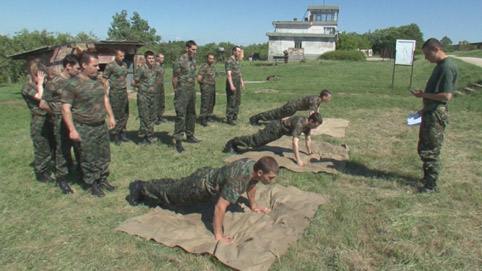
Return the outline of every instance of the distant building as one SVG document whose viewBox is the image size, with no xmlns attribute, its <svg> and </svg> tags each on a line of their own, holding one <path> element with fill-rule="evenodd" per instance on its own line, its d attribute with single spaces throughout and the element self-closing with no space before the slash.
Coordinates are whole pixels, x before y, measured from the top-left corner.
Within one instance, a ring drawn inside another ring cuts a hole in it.
<svg viewBox="0 0 482 271">
<path fill-rule="evenodd" d="M 287 51 L 290 60 L 293 59 L 297 60 L 304 59 L 314 59 L 326 52 L 333 51 L 336 49 L 339 6 L 309 6 L 302 21 L 298 21 L 296 18 L 292 21 L 274 21 L 273 24 L 275 31 L 266 33 L 269 39 L 269 47 L 268 60 L 272 61 L 276 57 L 278 58 L 284 56 L 284 52 Z"/>
</svg>

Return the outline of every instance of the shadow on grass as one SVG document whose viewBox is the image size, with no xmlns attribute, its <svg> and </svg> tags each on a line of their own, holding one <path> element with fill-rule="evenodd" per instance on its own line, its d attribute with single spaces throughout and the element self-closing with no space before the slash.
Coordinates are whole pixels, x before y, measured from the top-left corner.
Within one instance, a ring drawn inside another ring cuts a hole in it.
<svg viewBox="0 0 482 271">
<path fill-rule="evenodd" d="M 209 231 L 213 232 L 213 225 L 214 207 L 217 201 L 217 197 L 214 197 L 205 202 L 190 205 L 182 206 L 170 206 L 163 204 L 159 204 L 159 202 L 152 199 L 145 199 L 140 203 L 151 208 L 161 207 L 161 208 L 170 210 L 178 214 L 186 215 L 191 214 L 201 214 L 201 220 L 205 226 Z M 226 212 L 232 212 L 243 213 L 244 211 L 241 205 L 243 204 L 249 207 L 249 203 L 247 199 L 241 196 L 235 204 L 231 204 L 227 207 Z M 128 203 L 128 194 L 125 199 Z"/>
<path fill-rule="evenodd" d="M 417 188 L 420 184 L 419 179 L 413 177 L 400 175 L 395 173 L 376 169 L 371 169 L 360 163 L 351 161 L 347 161 L 346 166 L 343 172 L 344 173 L 349 175 L 365 177 L 370 178 L 375 178 L 390 182 L 394 181 L 399 183 L 405 185 Z"/>
</svg>

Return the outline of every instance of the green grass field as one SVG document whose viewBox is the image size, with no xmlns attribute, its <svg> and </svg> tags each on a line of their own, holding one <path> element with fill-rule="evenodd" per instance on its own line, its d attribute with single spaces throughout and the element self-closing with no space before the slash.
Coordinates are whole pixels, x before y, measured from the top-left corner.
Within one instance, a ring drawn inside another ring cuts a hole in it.
<svg viewBox="0 0 482 271">
<path fill-rule="evenodd" d="M 102 199 L 95 198 L 83 188 L 77 176 L 69 177 L 76 194 L 64 196 L 56 186 L 35 181 L 32 165 L 33 153 L 29 132 L 30 115 L 20 94 L 21 84 L 0 86 L 0 172 L 2 188 L 0 192 L 0 270 L 230 270 L 210 255 L 190 255 L 179 248 L 173 248 L 115 231 L 115 227 L 128 218 L 144 214 L 151 210 L 146 206 L 130 207 L 126 201 L 129 183 L 135 179 L 144 179 L 185 176 L 201 166 L 220 167 L 228 154 L 220 152 L 226 141 L 236 135 L 253 133 L 258 129 L 248 124 L 249 115 L 282 105 L 289 99 L 318 93 L 324 88 L 333 92 L 333 101 L 322 105 L 320 111 L 325 118 L 344 118 L 350 121 L 346 139 L 315 136 L 313 140 L 349 145 L 350 159 L 344 172 L 338 175 L 295 173 L 282 169 L 277 179 L 278 183 L 329 196 L 329 203 L 320 207 L 308 228 L 297 242 L 273 264 L 270 270 L 481 270 L 482 262 L 482 196 L 482 89 L 467 95 L 459 95 L 450 103 L 451 116 L 442 153 L 443 170 L 438 193 L 427 195 L 415 194 L 422 171 L 417 151 L 418 128 L 405 126 L 407 115 L 421 109 L 421 102 L 408 92 L 410 67 L 396 67 L 395 88 L 391 88 L 393 62 L 356 62 L 308 61 L 304 63 L 293 62 L 287 65 L 260 67 L 244 61 L 242 68 L 245 81 L 260 81 L 273 74 L 279 75 L 279 80 L 246 84 L 241 106 L 240 123 L 236 128 L 221 123 L 211 124 L 207 128 L 196 124 L 196 136 L 204 141 L 200 144 L 185 144 L 186 153 L 178 154 L 170 140 L 175 125 L 171 122 L 155 127 L 160 143 L 149 146 L 140 146 L 130 143 L 111 147 L 112 157 L 110 182 L 119 188 Z M 456 60 L 460 74 L 458 90 L 472 82 L 482 82 L 482 68 Z M 414 65 L 413 87 L 423 89 L 434 66 L 419 56 Z M 215 114 L 223 118 L 225 109 L 224 77 L 217 80 L 218 93 Z M 138 126 L 136 100 L 130 100 L 129 137 L 136 138 Z M 167 117 L 174 116 L 171 85 L 166 85 Z M 168 69 L 166 79 L 170 81 L 172 69 Z M 224 65 L 218 64 L 218 72 Z"/>
</svg>

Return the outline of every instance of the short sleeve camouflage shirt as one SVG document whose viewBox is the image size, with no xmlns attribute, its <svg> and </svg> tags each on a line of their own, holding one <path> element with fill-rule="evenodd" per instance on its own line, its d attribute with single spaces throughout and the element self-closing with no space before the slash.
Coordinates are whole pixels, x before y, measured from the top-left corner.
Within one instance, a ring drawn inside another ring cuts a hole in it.
<svg viewBox="0 0 482 271">
<path fill-rule="evenodd" d="M 35 84 L 29 83 L 25 83 L 23 87 L 21 92 L 23 97 L 26 102 L 28 107 L 31 112 L 32 115 L 44 116 L 47 113 L 45 111 L 39 108 L 39 103 L 41 102 L 37 100 L 33 97 L 37 94 L 37 87 Z"/>
<path fill-rule="evenodd" d="M 303 132 L 306 136 L 310 135 L 311 129 L 307 128 L 304 128 L 308 120 L 306 117 L 298 116 L 294 116 L 281 120 L 282 127 L 285 132 L 284 135 L 290 135 L 294 137 L 299 138 Z"/>
<path fill-rule="evenodd" d="M 211 85 L 215 85 L 216 81 L 216 72 L 215 65 L 213 64 L 209 65 L 208 63 L 203 63 L 200 68 L 198 74 L 202 76 L 202 80 L 203 84 Z"/>
<path fill-rule="evenodd" d="M 139 85 L 139 92 L 145 94 L 155 94 L 156 75 L 156 71 L 154 66 L 150 67 L 146 64 L 136 70 L 134 77 L 135 82 Z"/>
<path fill-rule="evenodd" d="M 109 84 L 111 88 L 116 89 L 125 89 L 126 87 L 127 68 L 127 64 L 123 61 L 119 66 L 119 63 L 115 60 L 109 63 L 108 63 L 105 69 L 102 77 L 105 79 L 109 79 Z"/>
<path fill-rule="evenodd" d="M 313 111 L 317 111 L 317 109 L 319 106 L 321 102 L 319 98 L 319 96 L 313 95 L 312 96 L 308 96 L 294 101 L 295 107 L 298 109 L 296 110 L 304 111 L 308 110 Z"/>
<path fill-rule="evenodd" d="M 213 171 L 212 170 L 206 181 L 206 185 L 209 191 L 216 191 L 216 194 L 234 204 L 242 194 L 256 185 L 258 181 L 250 181 L 250 173 L 255 161 L 248 158 L 244 158 L 231 163 Z"/>
<path fill-rule="evenodd" d="M 165 74 L 164 64 L 156 63 L 155 67 L 156 75 L 156 84 L 163 84 L 164 82 L 164 72 Z"/>
<path fill-rule="evenodd" d="M 85 124 L 95 124 L 104 121 L 106 114 L 104 100 L 105 91 L 101 80 L 83 79 L 79 77 L 74 77 L 69 80 L 65 86 L 61 100 L 63 104 L 70 104 L 71 106 L 72 116 L 75 121 Z"/>
<path fill-rule="evenodd" d="M 226 72 L 231 71 L 231 75 L 233 79 L 239 80 L 241 77 L 241 69 L 240 62 L 234 58 L 233 57 L 229 57 L 225 64 L 225 70 Z"/>
<path fill-rule="evenodd" d="M 64 88 L 69 79 L 65 78 L 61 75 L 57 75 L 52 79 L 48 81 L 47 81 L 42 99 L 45 100 L 51 109 L 55 114 L 61 114 L 61 103 L 62 105 L 61 99 Z"/>
<path fill-rule="evenodd" d="M 182 54 L 173 64 L 173 74 L 178 76 L 178 85 L 182 87 L 183 85 L 188 86 L 194 86 L 195 84 L 195 80 L 196 76 L 195 72 L 196 68 L 196 61 L 194 58 L 190 59 L 189 58 L 186 54 Z"/>
</svg>

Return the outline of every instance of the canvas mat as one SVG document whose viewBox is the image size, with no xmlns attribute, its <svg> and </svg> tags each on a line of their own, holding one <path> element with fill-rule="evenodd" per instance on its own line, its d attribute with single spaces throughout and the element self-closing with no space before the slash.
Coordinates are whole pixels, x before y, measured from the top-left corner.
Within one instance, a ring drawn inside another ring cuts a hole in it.
<svg viewBox="0 0 482 271">
<path fill-rule="evenodd" d="M 344 138 L 346 135 L 346 130 L 349 124 L 349 121 L 344 119 L 332 118 L 324 118 L 323 121 L 322 125 L 311 131 L 312 136 L 313 135 L 327 135 L 338 138 Z"/>
<path fill-rule="evenodd" d="M 285 136 L 281 138 L 268 144 L 268 145 L 256 148 L 238 155 L 233 155 L 223 160 L 226 162 L 232 162 L 244 158 L 250 158 L 256 161 L 263 156 L 272 156 L 278 162 L 279 166 L 295 172 L 312 172 L 316 173 L 323 172 L 331 174 L 336 174 L 342 171 L 346 167 L 346 162 L 349 158 L 349 148 L 345 145 L 336 146 L 325 142 L 317 142 L 317 138 L 312 138 L 312 152 L 317 155 L 322 157 L 321 160 L 313 158 L 312 156 L 306 154 L 306 149 L 304 140 L 300 140 L 303 136 L 299 140 L 300 158 L 306 165 L 302 167 L 297 165 L 295 157 L 292 148 L 292 137 Z"/>
<path fill-rule="evenodd" d="M 189 252 L 198 254 L 207 253 L 211 254 L 226 265 L 239 270 L 268 270 L 272 263 L 286 251 L 292 243 L 299 239 L 300 234 L 306 229 L 317 210 L 319 205 L 324 204 L 328 201 L 326 196 L 309 192 L 305 192 L 293 187 L 285 187 L 277 184 L 268 186 L 259 184 L 257 188 L 256 198 L 258 206 L 268 207 L 273 210 L 268 214 L 251 212 L 246 197 L 241 197 L 236 204 L 231 204 L 226 213 L 224 220 L 225 234 L 234 237 L 234 244 L 221 243 L 215 240 L 212 231 L 213 202 L 195 206 L 189 210 L 178 210 L 178 213 L 157 207 L 147 214 L 129 219 L 120 224 L 116 229 L 132 235 L 137 235 L 149 240 L 151 239 L 170 247 L 178 246 Z"/>
</svg>

